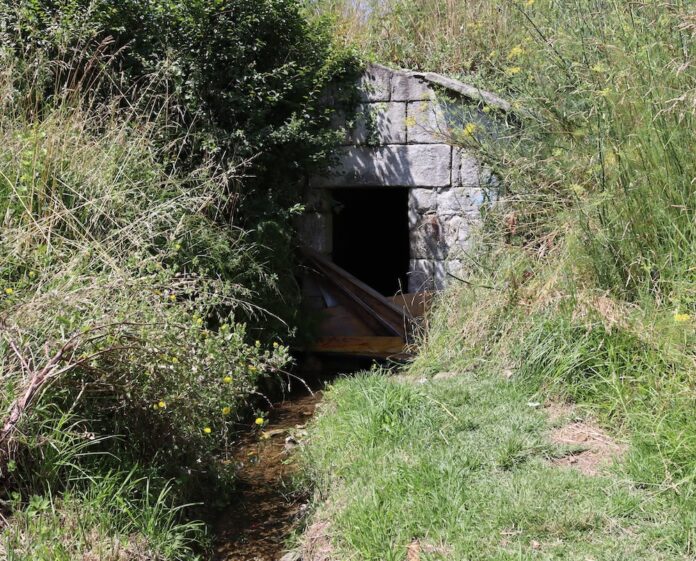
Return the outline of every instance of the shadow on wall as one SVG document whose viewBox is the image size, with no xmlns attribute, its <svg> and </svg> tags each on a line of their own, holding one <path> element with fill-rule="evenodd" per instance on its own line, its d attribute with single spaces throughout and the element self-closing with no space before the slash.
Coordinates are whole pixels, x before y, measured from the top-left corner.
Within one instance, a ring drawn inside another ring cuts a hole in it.
<svg viewBox="0 0 696 561">
<path fill-rule="evenodd" d="M 314 198 L 320 201 L 305 225 L 305 231 L 311 231 L 305 242 L 318 251 L 331 255 L 335 242 L 328 233 L 333 219 L 329 193 L 344 189 L 401 189 L 407 191 L 407 203 L 409 256 L 408 292 L 444 288 L 448 274 L 457 275 L 462 272 L 471 246 L 471 234 L 479 221 L 481 208 L 496 197 L 494 191 L 499 183 L 488 167 L 481 164 L 475 149 L 465 149 L 458 146 L 473 146 L 484 138 L 499 138 L 503 118 L 507 119 L 509 104 L 496 96 L 473 87 L 435 74 L 394 70 L 370 64 L 358 82 L 359 99 L 351 119 L 337 109 L 335 125 L 345 130 L 344 145 L 337 150 L 333 166 L 323 175 L 310 177 L 308 201 Z M 391 212 L 405 212 L 399 205 L 381 205 L 382 217 Z M 372 204 L 367 198 L 361 204 Z"/>
<path fill-rule="evenodd" d="M 350 146 L 339 149 L 336 164 L 327 175 L 314 177 L 310 181 L 310 187 L 318 188 L 355 187 L 359 186 L 372 187 L 423 187 L 436 188 L 449 186 L 452 156 L 452 147 L 446 144 L 403 144 L 405 145 Z"/>
</svg>

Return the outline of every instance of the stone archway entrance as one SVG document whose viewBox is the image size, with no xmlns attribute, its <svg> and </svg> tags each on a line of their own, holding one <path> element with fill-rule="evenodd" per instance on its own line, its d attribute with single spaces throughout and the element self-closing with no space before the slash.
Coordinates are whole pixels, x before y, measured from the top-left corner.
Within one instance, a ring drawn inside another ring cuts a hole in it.
<svg viewBox="0 0 696 561">
<path fill-rule="evenodd" d="M 445 288 L 449 275 L 458 276 L 470 247 L 471 232 L 478 225 L 481 207 L 491 198 L 497 181 L 488 168 L 480 163 L 475 151 L 455 146 L 454 137 L 463 131 L 473 143 L 484 137 L 495 137 L 499 118 L 510 110 L 508 103 L 494 95 L 439 75 L 396 70 L 370 64 L 359 83 L 360 101 L 352 117 L 337 116 L 337 126 L 345 130 L 344 146 L 337 152 L 337 164 L 321 176 L 309 177 L 306 201 L 309 210 L 300 222 L 300 233 L 306 246 L 325 260 L 324 264 L 340 285 L 351 285 L 368 299 L 379 307 L 400 306 L 405 318 L 420 306 L 403 305 L 425 300 L 407 296 Z M 307 301 L 329 312 L 339 304 L 327 288 L 326 275 L 318 283 L 306 282 Z M 372 314 L 361 304 L 352 310 L 351 303 L 362 298 L 343 295 L 358 325 L 361 313 Z M 383 300 L 397 292 L 402 292 L 401 302 Z"/>
</svg>

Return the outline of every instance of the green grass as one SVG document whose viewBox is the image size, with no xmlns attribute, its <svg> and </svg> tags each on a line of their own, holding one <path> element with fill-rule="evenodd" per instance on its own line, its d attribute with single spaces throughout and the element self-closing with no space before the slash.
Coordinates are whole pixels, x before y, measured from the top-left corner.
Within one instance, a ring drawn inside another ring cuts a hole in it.
<svg viewBox="0 0 696 561">
<path fill-rule="evenodd" d="M 40 424 L 17 445 L 18 451 L 8 466 L 5 481 L 6 496 L 3 501 L 7 522 L 0 533 L 0 558 L 9 561 L 121 561 L 127 559 L 147 559 L 153 561 L 194 561 L 200 558 L 206 539 L 203 523 L 187 521 L 191 513 L 190 505 L 177 505 L 175 489 L 170 482 L 163 481 L 155 469 L 132 466 L 128 460 L 120 460 L 104 450 L 105 440 L 89 432 L 89 424 L 59 410 L 55 405 L 39 406 Z"/>
<path fill-rule="evenodd" d="M 389 394 L 395 382 L 379 379 L 340 383 L 333 395 L 337 414 L 319 419 L 308 451 L 309 463 L 327 502 L 320 513 L 333 524 L 342 555 L 354 547 L 356 559 L 398 559 L 410 537 L 428 532 L 452 546 L 451 558 L 669 559 L 693 556 L 696 484 L 696 353 L 696 189 L 694 105 L 696 16 L 692 3 L 679 0 L 637 3 L 615 0 L 367 1 L 372 10 L 355 10 L 355 0 L 312 1 L 315 11 L 332 13 L 342 39 L 378 62 L 450 74 L 508 97 L 519 120 L 505 131 L 504 143 L 482 136 L 454 142 L 476 151 L 502 179 L 499 202 L 487 210 L 468 260 L 467 283 L 452 287 L 439 298 L 410 372 L 425 376 L 444 371 L 469 372 L 463 380 L 392 391 L 426 396 L 405 442 L 396 443 L 376 429 L 364 430 L 363 438 L 374 443 L 368 451 L 350 437 L 348 426 L 378 414 L 384 404 L 371 398 Z M 523 427 L 541 413 L 524 409 L 527 401 L 572 401 L 628 443 L 627 453 L 613 476 L 591 480 L 544 465 L 543 420 L 527 433 Z M 428 398 L 441 391 L 440 401 L 457 417 L 481 418 L 465 439 Z M 472 457 L 478 467 L 462 478 L 427 476 L 431 464 L 467 466 Z M 512 513 L 520 521 L 522 533 L 502 549 L 500 533 Z M 414 468 L 397 470 L 401 457 L 410 457 Z M 529 551 L 530 539 L 543 543 L 539 551 Z M 448 516 L 439 515 L 439 503 L 449 505 Z M 355 459 L 371 453 L 371 466 Z M 476 395 L 472 403 L 459 401 L 462 395 Z M 522 488 L 539 498 L 533 502 Z"/>
<path fill-rule="evenodd" d="M 72 561 L 76 559 L 106 561 L 132 559 L 195 561 L 204 539 L 203 523 L 182 521 L 181 508 L 172 507 L 168 496 L 172 488 L 166 486 L 158 491 L 151 490 L 147 480 L 138 478 L 132 473 L 107 472 L 92 480 L 79 491 L 71 491 L 59 494 L 33 495 L 24 501 L 17 495 L 13 501 L 14 514 L 10 524 L 0 536 L 0 555 L 8 561 Z"/>
<path fill-rule="evenodd" d="M 550 465 L 548 460 L 563 451 L 548 440 L 549 420 L 543 409 L 534 406 L 541 398 L 534 384 L 495 373 L 466 373 L 450 380 L 398 381 L 379 371 L 335 383 L 326 395 L 326 406 L 312 428 L 304 457 L 308 479 L 316 486 L 321 506 L 315 516 L 316 520 L 328 519 L 336 550 L 333 558 L 378 561 L 403 561 L 408 544 L 416 537 L 424 547 L 438 548 L 423 558 L 460 560 L 585 559 L 604 560 L 643 559 L 688 559 L 693 554 L 689 512 L 695 503 L 679 505 L 654 490 L 636 488 L 618 465 L 599 478 Z"/>
</svg>

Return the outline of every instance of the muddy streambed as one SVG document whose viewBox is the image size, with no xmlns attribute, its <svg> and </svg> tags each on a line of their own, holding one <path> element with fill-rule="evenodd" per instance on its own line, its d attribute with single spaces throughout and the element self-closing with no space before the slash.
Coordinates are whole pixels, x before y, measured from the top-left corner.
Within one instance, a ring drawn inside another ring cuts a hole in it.
<svg viewBox="0 0 696 561">
<path fill-rule="evenodd" d="M 294 396 L 274 405 L 270 412 L 266 426 L 260 431 L 253 431 L 241 436 L 234 460 L 238 467 L 237 490 L 229 508 L 221 515 L 215 527 L 215 561 L 278 561 L 285 553 L 285 542 L 301 516 L 306 497 L 297 496 L 292 490 L 289 480 L 298 467 L 293 454 L 297 439 L 301 438 L 306 424 L 314 414 L 317 405 L 321 399 L 321 392 Z"/>
</svg>

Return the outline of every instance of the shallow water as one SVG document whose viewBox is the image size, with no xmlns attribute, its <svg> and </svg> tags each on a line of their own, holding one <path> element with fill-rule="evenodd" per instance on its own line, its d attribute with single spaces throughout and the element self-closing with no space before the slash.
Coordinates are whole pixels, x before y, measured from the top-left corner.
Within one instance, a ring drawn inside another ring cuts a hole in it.
<svg viewBox="0 0 696 561">
<path fill-rule="evenodd" d="M 215 526 L 216 543 L 214 561 L 276 561 L 282 557 L 285 551 L 285 542 L 299 520 L 307 498 L 294 493 L 290 485 L 290 478 L 297 469 L 297 464 L 293 457 L 293 438 L 300 438 L 306 424 L 312 416 L 321 398 L 321 391 L 313 394 L 303 393 L 275 404 L 270 413 L 267 424 L 262 430 L 252 431 L 240 437 L 237 453 L 234 458 L 239 467 L 236 496 L 231 500 L 231 505 L 220 517 Z"/>
</svg>

